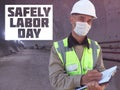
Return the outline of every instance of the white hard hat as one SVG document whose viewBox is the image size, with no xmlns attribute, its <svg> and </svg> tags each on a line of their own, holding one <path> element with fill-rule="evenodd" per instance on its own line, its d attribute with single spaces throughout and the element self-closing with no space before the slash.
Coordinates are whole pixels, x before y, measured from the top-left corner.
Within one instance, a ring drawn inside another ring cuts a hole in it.
<svg viewBox="0 0 120 90">
<path fill-rule="evenodd" d="M 93 16 L 95 18 L 97 18 L 96 14 L 95 7 L 91 1 L 89 0 L 80 0 L 74 4 L 72 9 L 71 14 L 75 13 L 88 15 Z"/>
</svg>

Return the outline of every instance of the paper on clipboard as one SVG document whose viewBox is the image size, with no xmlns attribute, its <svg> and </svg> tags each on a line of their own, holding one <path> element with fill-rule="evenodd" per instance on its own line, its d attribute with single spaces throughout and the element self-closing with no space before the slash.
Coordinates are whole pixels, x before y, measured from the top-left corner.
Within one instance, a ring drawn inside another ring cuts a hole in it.
<svg viewBox="0 0 120 90">
<path fill-rule="evenodd" d="M 99 82 L 99 84 L 105 83 L 110 81 L 111 77 L 113 76 L 117 69 L 117 66 L 115 66 L 113 67 L 108 69 L 100 73 L 102 73 L 102 78 Z"/>
<path fill-rule="evenodd" d="M 117 66 L 114 66 L 110 68 L 105 70 L 106 71 L 101 72 L 102 74 L 102 79 L 97 83 L 101 84 L 109 82 L 111 78 L 115 73 L 117 69 Z M 86 86 L 84 86 L 75 90 L 82 90 L 88 87 Z"/>
</svg>

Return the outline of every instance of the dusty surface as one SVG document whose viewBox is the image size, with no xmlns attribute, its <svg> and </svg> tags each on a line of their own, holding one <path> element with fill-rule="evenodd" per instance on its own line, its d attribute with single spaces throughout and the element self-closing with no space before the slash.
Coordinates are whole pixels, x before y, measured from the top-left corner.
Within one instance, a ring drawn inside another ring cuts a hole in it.
<svg viewBox="0 0 120 90">
<path fill-rule="evenodd" d="M 8 56 L 1 58 L 0 59 L 0 90 L 53 90 L 50 87 L 48 77 L 48 64 L 49 58 L 48 60 L 49 54 L 50 53 L 45 51 L 31 50 L 24 50 L 20 52 L 19 52 L 16 54 Z"/>
<path fill-rule="evenodd" d="M 0 90 L 53 90 L 50 85 L 49 83 L 48 76 L 48 71 L 49 55 L 49 51 L 41 50 L 43 51 L 37 50 L 32 50 L 26 49 L 21 51 L 16 54 L 0 58 Z M 119 84 L 120 82 L 120 76 L 119 78 L 120 71 L 118 71 L 118 73 L 114 76 L 116 77 L 112 79 L 106 90 L 120 90 L 119 88 L 120 88 Z M 110 67 L 114 65 L 120 65 L 120 63 L 117 63 L 105 61 L 105 63 L 106 67 Z"/>
</svg>

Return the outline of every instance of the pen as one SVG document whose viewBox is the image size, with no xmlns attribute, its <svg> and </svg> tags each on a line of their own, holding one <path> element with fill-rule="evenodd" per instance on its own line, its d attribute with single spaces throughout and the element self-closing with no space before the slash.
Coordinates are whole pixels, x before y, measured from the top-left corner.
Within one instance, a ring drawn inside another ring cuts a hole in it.
<svg viewBox="0 0 120 90">
<path fill-rule="evenodd" d="M 86 86 L 84 86 L 75 90 L 82 90 L 88 87 Z"/>
</svg>

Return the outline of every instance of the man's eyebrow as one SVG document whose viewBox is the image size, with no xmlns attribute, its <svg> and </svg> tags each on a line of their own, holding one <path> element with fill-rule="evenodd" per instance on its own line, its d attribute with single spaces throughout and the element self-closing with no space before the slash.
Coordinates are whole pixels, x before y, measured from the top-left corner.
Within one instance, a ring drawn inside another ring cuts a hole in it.
<svg viewBox="0 0 120 90">
<path fill-rule="evenodd" d="M 83 16 L 78 16 L 80 17 L 78 18 L 83 20 L 85 17 Z"/>
<path fill-rule="evenodd" d="M 85 18 L 85 16 L 78 16 L 81 18 Z"/>
</svg>

